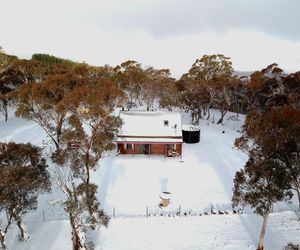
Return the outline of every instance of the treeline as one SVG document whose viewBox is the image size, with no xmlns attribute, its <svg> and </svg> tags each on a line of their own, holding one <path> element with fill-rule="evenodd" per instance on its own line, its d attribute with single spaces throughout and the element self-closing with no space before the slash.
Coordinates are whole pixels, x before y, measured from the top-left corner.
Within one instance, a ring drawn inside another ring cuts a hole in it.
<svg viewBox="0 0 300 250">
<path fill-rule="evenodd" d="M 228 111 L 247 114 L 241 137 L 236 140 L 236 147 L 247 152 L 249 157 L 243 169 L 235 174 L 234 185 L 233 206 L 251 206 L 260 215 L 265 218 L 260 236 L 259 249 L 263 249 L 263 240 L 270 211 L 275 202 L 291 198 L 295 194 L 300 198 L 300 72 L 286 74 L 276 64 L 272 64 L 248 77 L 234 77 L 231 59 L 222 55 L 206 55 L 196 60 L 187 73 L 177 80 L 172 77 L 168 69 L 143 68 L 137 61 L 127 61 L 115 67 L 106 66 L 100 67 L 93 67 L 86 64 L 72 63 L 48 55 L 34 56 L 32 60 L 23 60 L 0 53 L 0 109 L 8 120 L 8 106 L 15 107 L 16 116 L 36 122 L 44 130 L 51 140 L 54 149 L 51 158 L 55 167 L 54 180 L 55 185 L 60 188 L 65 195 L 65 200 L 60 204 L 69 216 L 72 233 L 73 249 L 82 249 L 87 246 L 87 231 L 108 223 L 109 218 L 104 214 L 96 197 L 98 186 L 91 182 L 91 176 L 104 152 L 114 148 L 113 139 L 123 122 L 111 113 L 118 107 L 129 110 L 143 104 L 147 110 L 156 109 L 155 105 L 168 109 L 179 108 L 190 112 L 193 123 L 198 123 L 200 119 L 209 119 L 212 107 L 221 113 L 216 123 L 222 123 Z M 11 215 L 9 224 L 0 230 L 0 242 L 5 246 L 5 235 L 13 220 L 20 224 L 22 215 L 28 211 L 36 209 L 35 198 L 30 199 L 33 205 L 18 203 L 20 210 L 17 217 L 9 204 L 17 202 L 8 190 L 4 198 L 0 196 L 0 209 Z M 7 166 L 3 163 L 9 156 L 8 149 L 15 150 L 17 146 L 3 145 L 0 154 L 0 171 L 8 173 L 21 165 L 10 158 L 11 165 Z M 31 195 L 50 190 L 40 189 Z M 39 167 L 31 166 L 39 173 Z M 46 185 L 49 180 L 44 179 Z"/>
<path fill-rule="evenodd" d="M 147 110 L 152 110 L 157 103 L 162 108 L 172 109 L 176 107 L 183 109 L 190 113 L 194 123 L 197 124 L 201 118 L 210 119 L 210 110 L 213 108 L 220 111 L 220 116 L 215 122 L 222 123 L 225 115 L 229 111 L 239 113 L 247 114 L 255 99 L 255 95 L 261 90 L 254 88 L 253 82 L 258 73 L 267 70 L 267 68 L 260 71 L 255 72 L 250 76 L 243 76 L 239 77 L 234 74 L 230 58 L 220 54 L 216 55 L 206 55 L 201 58 L 197 59 L 188 72 L 184 74 L 177 80 L 172 77 L 169 69 L 156 69 L 152 67 L 143 68 L 141 64 L 135 61 L 127 61 L 115 67 L 106 66 L 104 67 L 93 67 L 86 65 L 91 68 L 106 70 L 106 77 L 117 84 L 120 89 L 124 92 L 126 99 L 122 108 L 130 109 L 136 106 L 145 105 Z M 23 84 L 33 82 L 41 82 L 49 76 L 61 72 L 65 72 L 71 68 L 76 67 L 80 64 L 46 54 L 34 54 L 31 60 L 20 60 L 16 58 L 0 58 L 0 97 L 1 103 L 0 107 L 7 119 L 7 107 L 9 104 L 9 98 L 8 93 L 16 89 Z M 293 74 L 287 75 L 281 72 L 281 82 L 288 78 Z M 274 66 L 275 64 L 268 66 L 268 68 Z M 2 53 L 1 56 L 7 56 Z M 280 69 L 276 64 L 276 68 Z"/>
<path fill-rule="evenodd" d="M 75 62 L 72 61 L 68 59 L 65 59 L 57 57 L 47 54 L 33 54 L 31 60 L 33 60 L 43 62 L 50 64 L 66 64 L 75 65 Z"/>
</svg>

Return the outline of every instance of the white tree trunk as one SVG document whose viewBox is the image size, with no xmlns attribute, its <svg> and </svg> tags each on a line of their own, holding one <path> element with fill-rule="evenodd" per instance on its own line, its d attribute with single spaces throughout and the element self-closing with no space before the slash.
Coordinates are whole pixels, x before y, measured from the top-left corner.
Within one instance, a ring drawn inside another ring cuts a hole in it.
<svg viewBox="0 0 300 250">
<path fill-rule="evenodd" d="M 84 245 L 80 236 L 80 233 L 78 229 L 78 225 L 76 225 L 76 218 L 73 217 L 72 213 L 69 213 L 69 218 L 71 226 L 72 232 L 71 231 L 72 239 L 72 245 L 73 245 L 72 249 L 75 250 L 80 250 L 85 249 Z"/>
<path fill-rule="evenodd" d="M 20 240 L 23 241 L 27 240 L 29 237 L 27 234 L 26 229 L 25 231 L 24 226 L 21 219 L 18 219 L 16 222 L 18 227 L 20 231 L 20 235 L 18 236 L 20 236 Z"/>
<path fill-rule="evenodd" d="M 7 249 L 5 241 L 5 236 L 4 231 L 3 233 L 0 227 L 0 238 L 1 248 L 4 250 L 6 250 Z"/>
<path fill-rule="evenodd" d="M 298 203 L 298 212 L 300 212 L 300 190 L 299 189 L 295 189 L 296 193 L 297 193 Z"/>
<path fill-rule="evenodd" d="M 259 238 L 258 249 L 258 250 L 262 250 L 264 249 L 263 244 L 264 239 L 266 231 L 269 215 L 269 212 L 267 212 L 263 217 L 263 223 Z"/>
</svg>

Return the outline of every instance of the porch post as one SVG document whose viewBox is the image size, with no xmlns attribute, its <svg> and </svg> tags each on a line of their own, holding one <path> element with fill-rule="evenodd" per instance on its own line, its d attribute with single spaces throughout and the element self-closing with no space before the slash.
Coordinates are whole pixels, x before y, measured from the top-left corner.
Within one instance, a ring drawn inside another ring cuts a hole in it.
<svg viewBox="0 0 300 250">
<path fill-rule="evenodd" d="M 181 145 L 180 150 L 180 159 L 182 159 L 182 153 L 183 143 L 179 144 Z"/>
<path fill-rule="evenodd" d="M 135 154 L 135 144 L 133 142 L 133 157 Z"/>
</svg>

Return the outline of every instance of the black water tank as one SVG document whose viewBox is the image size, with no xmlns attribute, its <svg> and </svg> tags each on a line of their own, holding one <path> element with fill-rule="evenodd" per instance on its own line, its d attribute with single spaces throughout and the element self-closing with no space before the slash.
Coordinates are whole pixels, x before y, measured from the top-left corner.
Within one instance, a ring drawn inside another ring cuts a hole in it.
<svg viewBox="0 0 300 250">
<path fill-rule="evenodd" d="M 200 140 L 200 129 L 198 127 L 190 125 L 183 125 L 182 128 L 183 142 L 188 143 L 198 143 Z"/>
</svg>

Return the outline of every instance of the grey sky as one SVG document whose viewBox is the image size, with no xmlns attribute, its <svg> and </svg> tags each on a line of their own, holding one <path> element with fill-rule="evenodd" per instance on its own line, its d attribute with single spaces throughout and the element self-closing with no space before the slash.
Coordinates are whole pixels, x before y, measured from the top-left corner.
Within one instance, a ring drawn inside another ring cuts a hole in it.
<svg viewBox="0 0 300 250">
<path fill-rule="evenodd" d="M 162 37 L 178 35 L 189 33 L 196 33 L 205 31 L 224 32 L 231 29 L 237 29 L 258 30 L 279 37 L 290 39 L 300 40 L 300 29 L 296 29 L 296 24 L 300 24 L 300 17 L 299 13 L 300 7 L 300 0 L 253 0 L 249 1 L 245 0 L 184 0 L 165 0 L 163 1 L 151 1 L 157 4 L 140 4 L 136 6 L 115 6 L 114 11 L 117 15 L 110 15 L 109 12 L 100 16 L 94 11 L 91 19 L 91 23 L 97 22 L 100 27 L 104 22 L 107 27 L 111 28 L 142 29 L 157 37 Z M 126 13 L 124 16 L 124 9 L 126 9 Z"/>
<path fill-rule="evenodd" d="M 0 21 L 0 44 L 8 53 L 20 55 L 29 55 L 40 52 L 53 54 L 59 56 L 98 65 L 108 64 L 115 65 L 129 59 L 137 60 L 146 66 L 151 65 L 155 67 L 169 67 L 176 77 L 187 71 L 195 60 L 205 54 L 221 53 L 232 58 L 234 68 L 238 70 L 255 70 L 277 61 L 282 68 L 291 71 L 300 70 L 300 17 L 299 13 L 300 5 L 300 0 L 166 0 L 54 0 L 50 1 L 32 0 L 13 0 L 5 1 L 1 0 Z"/>
</svg>

